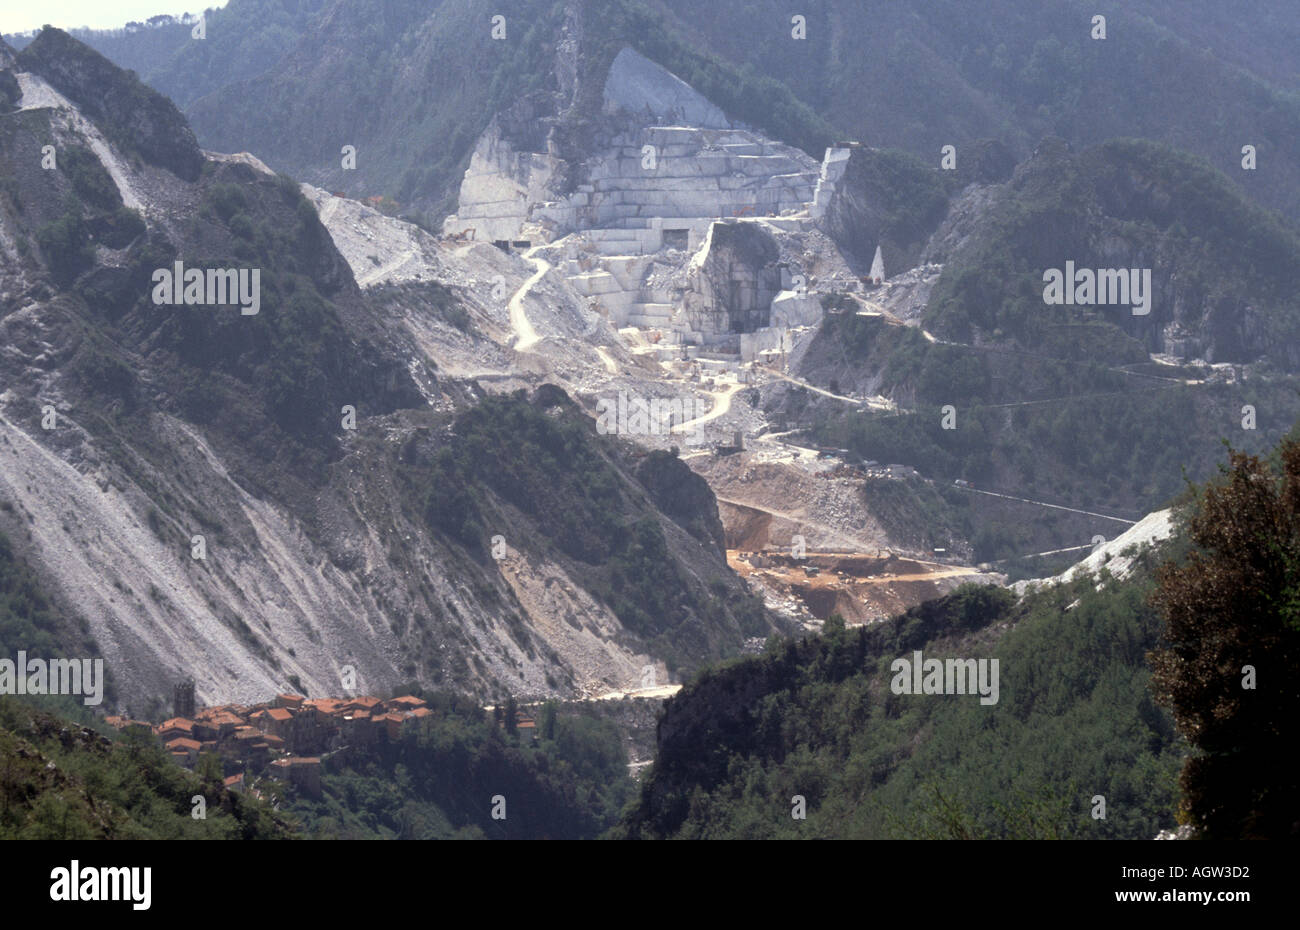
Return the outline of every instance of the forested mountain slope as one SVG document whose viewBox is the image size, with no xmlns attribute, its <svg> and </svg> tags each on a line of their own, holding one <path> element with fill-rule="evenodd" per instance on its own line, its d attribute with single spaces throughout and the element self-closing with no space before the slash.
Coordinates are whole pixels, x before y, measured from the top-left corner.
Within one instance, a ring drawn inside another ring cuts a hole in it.
<svg viewBox="0 0 1300 930">
<path fill-rule="evenodd" d="M 487 119 L 517 98 L 539 93 L 581 110 L 598 101 L 580 99 L 590 75 L 603 75 L 615 45 L 628 44 L 674 72 L 736 116 L 818 156 L 834 134 L 909 151 L 937 164 L 941 147 L 997 137 L 1023 159 L 1044 135 L 1058 135 L 1082 147 L 1122 135 L 1156 139 L 1204 156 L 1256 200 L 1294 218 L 1300 214 L 1300 156 L 1288 142 L 1300 133 L 1295 63 L 1300 57 L 1294 18 L 1284 6 L 1253 0 L 1247 12 L 1202 0 L 1193 3 L 1144 0 L 1106 11 L 1106 39 L 1092 39 L 1097 9 L 1081 0 L 997 0 L 993 3 L 818 0 L 802 8 L 804 39 L 795 39 L 791 10 L 770 0 L 722 0 L 701 9 L 690 0 L 522 0 L 505 10 L 505 39 L 492 39 L 491 13 L 466 0 L 443 0 L 436 4 L 366 0 L 235 0 L 208 18 L 206 40 L 191 40 L 189 26 L 161 26 L 125 34 L 92 33 L 84 38 L 185 107 L 204 146 L 225 151 L 253 150 L 267 163 L 307 181 L 354 194 L 393 196 L 408 207 L 445 213 L 457 173 Z M 341 171 L 339 149 L 349 143 L 365 153 L 353 175 Z M 1258 170 L 1241 171 L 1242 146 L 1257 147 Z"/>
</svg>

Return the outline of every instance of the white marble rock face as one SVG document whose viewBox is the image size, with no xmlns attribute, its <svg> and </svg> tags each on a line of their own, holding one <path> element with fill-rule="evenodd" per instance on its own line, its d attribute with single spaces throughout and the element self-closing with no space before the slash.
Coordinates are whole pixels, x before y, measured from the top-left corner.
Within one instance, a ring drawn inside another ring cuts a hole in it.
<svg viewBox="0 0 1300 930">
<path fill-rule="evenodd" d="M 462 183 L 457 213 L 443 222 L 446 235 L 474 228 L 474 239 L 521 241 L 563 249 L 557 268 L 592 307 L 618 326 L 675 330 L 692 342 L 731 345 L 748 357 L 773 346 L 767 334 L 738 341 L 731 328 L 751 329 L 760 317 L 773 328 L 815 325 L 822 313 L 818 294 L 770 288 L 766 271 L 760 289 L 756 269 L 735 268 L 723 300 L 696 270 L 709 253 L 710 229 L 716 222 L 758 222 L 768 237 L 799 236 L 810 232 L 824 213 L 852 153 L 848 148 L 829 148 L 821 164 L 795 148 L 773 141 L 733 120 L 675 76 L 627 48 L 617 55 L 606 83 L 603 108 L 610 115 L 642 125 L 620 132 L 599 150 L 588 154 L 583 167 L 584 182 L 572 190 L 558 191 L 562 162 L 551 154 L 514 152 L 493 124 L 480 139 Z M 652 258 L 673 268 L 671 287 L 647 282 Z"/>
<path fill-rule="evenodd" d="M 733 124 L 724 112 L 677 77 L 629 48 L 625 48 L 614 58 L 604 91 L 604 107 L 611 112 L 622 110 L 638 114 L 645 113 L 655 121 L 668 120 L 682 125 L 712 128 L 726 128 Z"/>
<path fill-rule="evenodd" d="M 799 326 L 814 325 L 820 321 L 823 313 L 819 297 L 813 294 L 800 294 L 794 291 L 786 290 L 781 292 L 772 300 L 770 316 L 770 326 L 774 328 L 782 327 L 791 328 Z"/>
</svg>

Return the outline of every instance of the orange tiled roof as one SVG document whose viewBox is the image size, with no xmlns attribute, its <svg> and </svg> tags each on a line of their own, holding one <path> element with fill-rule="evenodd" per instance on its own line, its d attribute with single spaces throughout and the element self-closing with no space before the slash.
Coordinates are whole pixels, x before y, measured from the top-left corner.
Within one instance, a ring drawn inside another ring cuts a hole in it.
<svg viewBox="0 0 1300 930">
<path fill-rule="evenodd" d="M 315 712 L 322 715 L 331 715 L 337 704 L 329 699 L 310 699 L 305 701 L 301 708 L 300 713 Z"/>
<path fill-rule="evenodd" d="M 393 698 L 385 703 L 388 705 L 394 705 L 400 708 L 409 709 L 426 706 L 426 702 L 413 696 L 407 695 Z"/>
<path fill-rule="evenodd" d="M 186 718 L 176 717 L 165 721 L 158 726 L 160 732 L 170 728 L 176 728 L 184 730 L 192 730 L 193 726 L 193 721 Z"/>
<path fill-rule="evenodd" d="M 195 740 L 184 738 L 177 738 L 166 742 L 166 746 L 174 752 L 178 747 L 185 750 L 197 750 L 201 749 L 201 744 Z"/>
</svg>

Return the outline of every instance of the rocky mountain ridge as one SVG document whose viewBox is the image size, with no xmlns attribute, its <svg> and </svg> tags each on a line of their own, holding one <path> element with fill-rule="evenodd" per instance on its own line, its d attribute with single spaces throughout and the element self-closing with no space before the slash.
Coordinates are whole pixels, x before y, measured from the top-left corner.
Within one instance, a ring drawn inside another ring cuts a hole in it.
<svg viewBox="0 0 1300 930">
<path fill-rule="evenodd" d="M 42 74 L 51 49 L 62 49 L 57 79 L 78 96 L 93 93 L 70 80 L 113 66 L 49 29 L 3 71 L 20 92 L 0 127 L 5 172 L 0 320 L 9 348 L 3 362 L 3 530 L 20 545 L 67 609 L 84 616 L 123 698 L 136 706 L 165 699 L 173 680 L 193 676 L 203 700 L 230 700 L 283 688 L 329 693 L 346 673 L 376 691 L 413 679 L 488 694 L 572 695 L 627 686 L 651 669 L 669 681 L 664 659 L 687 666 L 773 628 L 722 559 L 656 507 L 684 508 L 638 482 L 636 457 L 598 436 L 589 418 L 567 411 L 563 391 L 502 402 L 556 447 L 560 459 L 520 464 L 519 478 L 534 481 L 579 454 L 617 496 L 606 502 L 607 551 L 572 556 L 551 548 L 525 500 L 491 479 L 468 486 L 486 536 L 467 537 L 439 522 L 443 502 L 430 478 L 441 450 L 458 448 L 454 424 L 487 396 L 475 379 L 504 375 L 493 386 L 537 388 L 600 360 L 593 347 L 571 338 L 545 340 L 538 352 L 556 352 L 555 364 L 516 368 L 506 296 L 524 284 L 533 269 L 488 245 L 469 246 L 470 258 L 442 282 L 356 275 L 299 189 L 249 156 L 203 155 L 197 178 L 167 151 L 133 139 L 105 102 L 93 119 Z M 186 266 L 260 266 L 261 310 L 247 317 L 235 306 L 170 308 L 152 302 L 151 273 L 176 259 Z M 673 626 L 631 632 L 611 608 L 624 584 L 603 562 L 632 543 L 632 526 L 661 559 L 640 581 L 652 585 L 659 570 L 674 574 Z M 456 340 L 470 340 L 501 362 L 499 370 L 456 371 Z M 542 333 L 587 332 L 599 322 L 576 306 L 568 322 L 556 306 Z M 95 80 L 148 99 L 149 92 L 113 69 Z M 59 168 L 41 169 L 41 144 L 52 137 Z M 402 232 L 409 248 L 425 235 L 413 227 Z M 492 558 L 495 534 L 503 538 L 503 559 Z M 520 450 L 503 446 L 501 465 Z"/>
</svg>

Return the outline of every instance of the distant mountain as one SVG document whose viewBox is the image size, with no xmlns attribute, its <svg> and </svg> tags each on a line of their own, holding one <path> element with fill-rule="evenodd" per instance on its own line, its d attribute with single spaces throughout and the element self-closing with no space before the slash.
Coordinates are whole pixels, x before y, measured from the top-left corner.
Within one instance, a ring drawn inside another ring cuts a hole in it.
<svg viewBox="0 0 1300 930">
<path fill-rule="evenodd" d="M 1238 364 L 1266 359 L 1281 370 L 1300 371 L 1300 313 L 1293 298 L 1300 285 L 1300 233 L 1250 201 L 1229 179 L 1201 160 L 1154 143 L 1120 139 L 1073 154 L 1060 140 L 1045 140 L 953 249 L 938 244 L 925 258 L 945 263 L 923 321 L 935 334 L 962 341 L 987 340 L 996 332 L 1020 346 L 1054 354 L 1054 347 L 1077 338 L 1059 331 L 1069 322 L 1103 321 L 1117 328 L 1147 352 Z M 1138 306 L 1136 293 L 1107 305 L 1046 304 L 1045 270 L 1064 271 L 1067 259 L 1078 269 L 1151 268 L 1147 307 Z M 1118 339 L 1110 361 L 1132 361 Z"/>
<path fill-rule="evenodd" d="M 1121 136 L 1160 141 L 1201 156 L 1226 173 L 1255 200 L 1294 219 L 1300 218 L 1300 159 L 1290 141 L 1300 133 L 1300 91 L 1295 62 L 1300 61 L 1300 34 L 1292 8 L 1263 0 L 1228 7 L 1208 0 L 1141 0 L 1105 9 L 1083 0 L 998 0 L 977 4 L 954 0 L 918 2 L 831 0 L 806 6 L 806 40 L 791 39 L 791 9 L 773 0 L 729 0 L 701 5 L 693 0 L 662 0 L 677 33 L 733 64 L 779 80 L 841 132 L 872 145 L 905 149 L 938 166 L 942 146 L 953 145 L 960 154 L 974 139 L 996 138 L 1011 146 L 1018 160 L 1028 156 L 1042 136 L 1056 135 L 1082 148 Z M 1241 170 L 1242 147 L 1250 143 L 1263 156 L 1256 171 Z M 1093 39 L 1093 16 L 1105 14 L 1106 39 Z"/>
<path fill-rule="evenodd" d="M 1257 201 L 1294 219 L 1300 216 L 1300 157 L 1289 142 L 1300 134 L 1300 98 L 1294 62 L 1300 60 L 1300 36 L 1288 9 L 1263 0 L 1227 7 L 1208 1 L 1141 0 L 1106 12 L 1106 39 L 1092 39 L 1094 6 L 1079 0 L 997 0 L 993 3 L 820 0 L 807 6 L 803 39 L 793 38 L 792 12 L 771 0 L 599 0 L 523 0 L 506 11 L 505 40 L 492 39 L 490 14 L 466 0 L 443 0 L 436 4 L 371 0 L 234 0 L 208 17 L 206 40 L 191 41 L 188 25 L 85 35 L 87 41 L 183 105 L 205 147 L 228 151 L 247 150 L 304 180 L 355 194 L 387 194 L 433 221 L 455 207 L 449 197 L 475 139 L 490 118 L 519 98 L 540 92 L 579 115 L 600 102 L 592 97 L 613 54 L 626 44 L 669 69 L 731 113 L 818 157 L 834 134 L 911 152 L 936 165 L 946 144 L 963 154 L 976 139 L 1000 138 L 1020 160 L 1047 134 L 1084 146 L 1123 136 L 1161 141 L 1201 155 Z M 341 169 L 339 150 L 350 143 L 361 153 L 354 173 Z M 1257 149 L 1258 169 L 1240 168 L 1245 144 Z"/>
<path fill-rule="evenodd" d="M 949 173 L 890 153 L 855 150 L 828 214 L 828 228 L 861 262 L 878 241 L 893 277 L 866 297 L 881 317 L 833 310 L 797 364 L 800 373 L 815 385 L 882 394 L 898 404 L 899 412 L 864 416 L 829 402 L 792 395 L 771 407 L 774 415 L 810 420 L 818 442 L 870 459 L 910 464 L 937 481 L 925 522 L 973 540 L 979 562 L 1052 549 L 1063 539 L 1110 538 L 1121 521 L 1165 505 L 1182 489 L 1184 472 L 1197 480 L 1211 475 L 1225 436 L 1238 447 L 1258 452 L 1278 441 L 1300 415 L 1295 378 L 1300 370 L 1300 312 L 1294 298 L 1300 279 L 1300 235 L 1202 160 L 1156 143 L 1121 139 L 1076 151 L 1062 139 L 1048 138 L 1013 173 L 991 147 L 986 172 L 948 180 Z M 1094 278 L 1091 292 L 1071 280 L 1070 297 L 1092 295 L 1103 303 L 1048 302 L 1049 274 Z M 1099 274 L 1113 276 L 1122 270 L 1128 294 L 1101 295 Z M 895 493 L 876 487 L 871 505 L 884 514 L 899 509 Z M 958 479 L 1006 497 L 996 498 L 951 486 Z M 1041 508 L 1031 500 L 1077 509 Z"/>
</svg>

